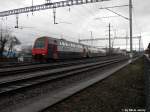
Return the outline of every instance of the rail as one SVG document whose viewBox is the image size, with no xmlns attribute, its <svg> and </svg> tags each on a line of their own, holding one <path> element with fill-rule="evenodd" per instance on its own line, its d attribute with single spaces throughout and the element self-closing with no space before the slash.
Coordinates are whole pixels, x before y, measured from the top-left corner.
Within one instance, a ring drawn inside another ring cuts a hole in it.
<svg viewBox="0 0 150 112">
<path fill-rule="evenodd" d="M 127 59 L 128 58 L 121 58 L 119 59 L 113 59 L 105 61 L 99 62 L 90 63 L 78 65 L 68 67 L 58 68 L 53 70 L 49 70 L 33 73 L 28 74 L 24 75 L 21 75 L 23 76 L 18 78 L 16 77 L 11 79 L 10 77 L 8 81 L 8 79 L 4 81 L 1 80 L 0 87 L 0 94 L 2 94 L 9 93 L 14 91 L 19 90 L 30 87 L 43 83 L 51 81 L 56 80 L 77 74 L 87 71 L 102 67 L 106 66 L 123 61 Z"/>
</svg>

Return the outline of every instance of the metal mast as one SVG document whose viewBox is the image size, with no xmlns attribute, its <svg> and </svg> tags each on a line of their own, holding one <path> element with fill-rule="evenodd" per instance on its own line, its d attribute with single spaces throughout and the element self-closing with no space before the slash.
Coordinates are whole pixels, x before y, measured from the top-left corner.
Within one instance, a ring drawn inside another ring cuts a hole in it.
<svg viewBox="0 0 150 112">
<path fill-rule="evenodd" d="M 109 22 L 109 54 L 111 54 L 111 26 Z"/>
<path fill-rule="evenodd" d="M 133 42 L 132 35 L 133 37 L 132 32 L 132 0 L 129 0 L 129 19 L 130 33 L 130 48 L 131 58 L 133 54 Z"/>
<path fill-rule="evenodd" d="M 100 2 L 109 1 L 111 0 L 66 0 L 68 1 L 64 1 L 49 3 L 49 2 L 45 4 L 31 6 L 22 8 L 14 9 L 0 12 L 0 17 L 8 16 L 13 15 L 24 13 L 39 11 L 41 10 L 52 9 L 55 7 L 55 8 L 66 7 L 75 5 L 79 5 L 91 3 L 95 3 Z"/>
</svg>

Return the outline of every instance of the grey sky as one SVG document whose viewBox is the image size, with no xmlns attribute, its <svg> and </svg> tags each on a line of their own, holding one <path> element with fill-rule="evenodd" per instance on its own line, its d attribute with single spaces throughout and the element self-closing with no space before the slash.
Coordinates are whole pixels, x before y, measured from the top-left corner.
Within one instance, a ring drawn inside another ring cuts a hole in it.
<svg viewBox="0 0 150 112">
<path fill-rule="evenodd" d="M 19 25 L 21 26 L 28 27 L 30 28 L 18 29 L 12 29 L 15 35 L 19 38 L 20 38 L 24 45 L 25 44 L 32 44 L 35 38 L 45 35 L 52 36 L 58 38 L 64 38 L 69 40 L 76 41 L 80 38 L 90 38 L 90 31 L 94 32 L 93 33 L 93 37 L 95 38 L 108 37 L 108 24 L 110 21 L 112 25 L 112 29 L 116 29 L 117 35 L 118 36 L 125 36 L 127 31 L 128 33 L 129 31 L 129 25 L 128 21 L 124 19 L 119 17 L 107 19 L 94 19 L 96 18 L 108 16 L 114 16 L 114 14 L 108 11 L 99 9 L 100 7 L 109 6 L 119 5 L 124 4 L 128 4 L 128 0 L 112 0 L 108 2 L 107 2 L 92 4 L 78 6 L 74 6 L 70 7 L 70 11 L 69 12 L 69 7 L 61 8 L 57 9 L 56 21 L 60 24 L 54 25 L 53 23 L 53 19 L 52 10 L 48 10 L 44 11 L 34 12 L 34 16 L 30 13 L 26 14 L 23 14 L 19 15 Z M 147 47 L 148 42 L 150 42 L 149 35 L 150 37 L 150 9 L 149 4 L 150 6 L 150 1 L 148 0 L 133 0 L 133 17 L 134 35 L 138 35 L 141 33 L 143 37 L 144 47 Z M 0 0 L 0 11 L 8 10 L 10 9 L 23 7 L 32 5 L 31 4 L 31 0 Z M 0 21 L 4 27 L 8 26 L 12 28 L 15 26 L 15 16 L 10 16 Z M 120 8 L 112 9 L 115 11 L 122 14 L 127 17 L 128 17 L 128 8 L 126 7 L 124 8 Z M 99 41 L 94 43 L 95 45 L 100 46 L 107 46 L 107 42 L 101 41 Z M 34 0 L 34 4 L 40 4 L 45 2 L 45 0 Z M 121 40 L 119 41 L 115 41 L 115 45 L 119 44 Z M 134 40 L 134 43 L 137 43 L 137 40 Z M 114 34 L 112 31 L 112 35 L 114 36 Z M 136 48 L 137 46 L 133 47 Z"/>
</svg>

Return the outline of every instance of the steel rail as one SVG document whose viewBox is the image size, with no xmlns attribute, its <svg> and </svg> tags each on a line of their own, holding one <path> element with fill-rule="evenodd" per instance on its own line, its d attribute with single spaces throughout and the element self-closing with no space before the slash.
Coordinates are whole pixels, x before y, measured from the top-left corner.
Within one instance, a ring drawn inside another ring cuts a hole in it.
<svg viewBox="0 0 150 112">
<path fill-rule="evenodd" d="M 28 66 L 38 64 L 43 64 L 41 63 L 40 63 L 36 62 L 38 63 L 28 62 L 13 62 L 9 63 L 10 62 L 6 63 L 0 63 L 0 69 L 4 68 L 3 69 L 10 67 L 9 68 L 19 67 L 24 66 Z"/>
<path fill-rule="evenodd" d="M 19 79 L 12 80 L 4 82 L 1 82 L 0 85 L 0 94 L 3 94 L 15 91 L 15 90 L 19 90 L 25 88 L 34 86 L 38 84 L 44 83 L 48 81 L 54 81 L 54 80 L 63 78 L 77 74 L 83 72 L 94 69 L 102 67 L 115 63 L 125 60 L 127 58 L 123 58 L 119 59 L 115 59 L 107 61 L 93 63 L 87 64 L 83 64 L 79 66 L 75 65 L 77 66 L 69 67 L 65 67 L 61 69 L 53 70 L 50 71 L 50 70 L 43 72 L 42 72 L 35 74 L 28 75 L 28 77 L 23 77 Z"/>
<path fill-rule="evenodd" d="M 0 69 L 0 77 L 2 76 L 15 75 L 21 73 L 33 71 L 32 72 L 43 70 L 50 69 L 54 69 L 54 68 L 67 66 L 80 64 L 83 63 L 87 63 L 95 61 L 97 61 L 101 60 L 101 58 L 97 58 L 97 59 L 81 60 L 66 62 L 61 62 L 49 64 L 43 64 L 27 66 L 16 67 L 12 68 Z M 108 58 L 113 59 L 117 57 L 109 57 L 103 60 L 107 60 Z"/>
</svg>

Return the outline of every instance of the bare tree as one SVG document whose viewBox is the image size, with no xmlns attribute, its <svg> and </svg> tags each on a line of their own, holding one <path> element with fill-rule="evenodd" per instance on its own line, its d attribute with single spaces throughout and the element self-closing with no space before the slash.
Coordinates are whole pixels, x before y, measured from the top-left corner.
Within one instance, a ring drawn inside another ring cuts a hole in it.
<svg viewBox="0 0 150 112">
<path fill-rule="evenodd" d="M 14 47 L 15 46 L 21 44 L 21 43 L 14 35 L 13 37 L 11 31 L 7 30 L 5 30 L 1 29 L 0 36 L 0 58 L 4 57 L 3 56 L 3 54 L 7 47 L 8 51 L 8 54 L 6 55 L 9 55 L 10 51 L 11 53 Z"/>
<path fill-rule="evenodd" d="M 7 47 L 8 45 L 8 51 L 7 56 L 11 55 L 12 51 L 13 53 L 14 48 L 16 45 L 20 45 L 21 43 L 18 39 L 17 37 L 13 36 L 9 39 L 8 43 Z"/>
<path fill-rule="evenodd" d="M 3 57 L 3 53 L 5 49 L 5 47 L 8 41 L 9 41 L 10 35 L 8 32 L 3 32 L 2 28 L 1 30 L 0 39 L 0 57 Z"/>
</svg>

